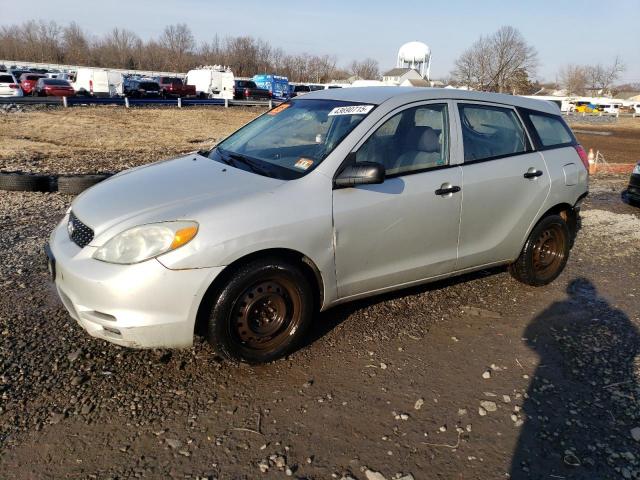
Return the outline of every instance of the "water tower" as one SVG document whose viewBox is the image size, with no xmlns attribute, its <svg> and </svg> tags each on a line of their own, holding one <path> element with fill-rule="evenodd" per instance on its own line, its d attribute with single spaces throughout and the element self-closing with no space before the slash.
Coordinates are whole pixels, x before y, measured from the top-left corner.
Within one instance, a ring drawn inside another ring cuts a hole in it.
<svg viewBox="0 0 640 480">
<path fill-rule="evenodd" d="M 416 41 L 412 41 L 405 44 L 400 47 L 398 54 L 396 67 L 401 68 L 412 68 L 418 71 L 422 77 L 428 79 L 429 81 L 431 60 L 431 52 L 429 47 L 424 43 Z"/>
</svg>

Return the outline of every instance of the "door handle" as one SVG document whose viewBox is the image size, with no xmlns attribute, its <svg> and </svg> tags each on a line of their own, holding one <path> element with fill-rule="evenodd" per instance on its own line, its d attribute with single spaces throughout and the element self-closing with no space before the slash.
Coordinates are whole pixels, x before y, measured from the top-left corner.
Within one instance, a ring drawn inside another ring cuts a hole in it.
<svg viewBox="0 0 640 480">
<path fill-rule="evenodd" d="M 543 173 L 541 170 L 537 170 L 534 166 L 528 169 L 528 171 L 522 176 L 527 179 L 531 179 L 539 177 L 543 175 Z"/>
<path fill-rule="evenodd" d="M 442 184 L 440 188 L 435 191 L 435 194 L 439 196 L 444 196 L 459 192 L 462 189 L 458 186 L 454 186 L 447 182 Z"/>
</svg>

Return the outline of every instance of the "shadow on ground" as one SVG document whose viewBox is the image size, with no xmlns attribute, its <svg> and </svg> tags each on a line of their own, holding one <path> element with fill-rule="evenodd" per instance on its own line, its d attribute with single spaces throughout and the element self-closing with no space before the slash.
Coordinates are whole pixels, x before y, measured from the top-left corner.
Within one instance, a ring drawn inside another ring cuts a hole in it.
<svg viewBox="0 0 640 480">
<path fill-rule="evenodd" d="M 640 334 L 625 313 L 615 308 L 599 296 L 593 284 L 585 278 L 576 278 L 567 287 L 568 299 L 553 304 L 534 319 L 528 326 L 525 333 L 527 344 L 540 356 L 540 363 L 530 384 L 523 408 L 526 419 L 521 432 L 511 464 L 511 479 L 579 479 L 612 478 L 640 479 L 640 456 L 637 442 L 632 439 L 631 430 L 640 426 L 640 390 L 636 373 L 639 368 L 636 357 L 640 351 Z"/>
</svg>

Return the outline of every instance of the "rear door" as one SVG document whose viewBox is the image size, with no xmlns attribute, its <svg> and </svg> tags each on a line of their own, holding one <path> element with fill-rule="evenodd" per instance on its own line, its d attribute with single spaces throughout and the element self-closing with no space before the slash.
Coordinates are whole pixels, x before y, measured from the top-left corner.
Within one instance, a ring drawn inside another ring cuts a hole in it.
<svg viewBox="0 0 640 480">
<path fill-rule="evenodd" d="M 544 204 L 550 190 L 550 177 L 543 155 L 533 150 L 531 141 L 516 109 L 508 106 L 482 103 L 458 102 L 457 108 L 464 150 L 462 200 L 458 270 L 494 263 L 513 260 L 518 256 L 530 227 Z"/>
<path fill-rule="evenodd" d="M 343 298 L 409 284 L 455 270 L 460 216 L 462 169 L 451 161 L 450 149 L 451 137 L 449 113 L 451 103 L 435 102 L 404 107 L 389 114 L 379 123 L 375 130 L 353 153 L 353 162 L 372 161 L 385 165 L 386 179 L 382 184 L 335 189 L 333 193 L 333 202 L 335 237 L 335 256 L 338 296 Z"/>
</svg>

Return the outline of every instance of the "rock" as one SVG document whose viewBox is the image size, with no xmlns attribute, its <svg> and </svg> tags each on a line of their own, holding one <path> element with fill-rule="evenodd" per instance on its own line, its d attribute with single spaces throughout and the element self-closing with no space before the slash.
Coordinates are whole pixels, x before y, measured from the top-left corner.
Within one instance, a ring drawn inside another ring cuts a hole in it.
<svg viewBox="0 0 640 480">
<path fill-rule="evenodd" d="M 510 403 L 511 401 L 511 399 L 509 395 L 503 395 L 502 398 L 503 398 L 503 402 L 506 403 Z"/>
<path fill-rule="evenodd" d="M 282 456 L 278 456 L 274 459 L 274 463 L 277 468 L 284 468 L 286 465 L 286 458 Z"/>
<path fill-rule="evenodd" d="M 386 479 L 381 473 L 367 469 L 365 472 L 365 476 L 367 480 L 386 480 Z"/>
<path fill-rule="evenodd" d="M 487 415 L 487 411 L 484 408 L 480 407 L 479 406 L 478 412 L 480 416 L 485 416 Z"/>
<path fill-rule="evenodd" d="M 458 409 L 458 414 L 459 416 L 463 416 L 467 415 L 467 409 Z"/>
<path fill-rule="evenodd" d="M 293 472 L 291 468 L 287 467 L 285 470 L 285 474 L 288 476 L 292 476 L 293 474 Z"/>
<path fill-rule="evenodd" d="M 414 407 L 415 410 L 420 410 L 424 403 L 424 399 L 420 398 L 415 402 Z"/>
<path fill-rule="evenodd" d="M 402 476 L 401 476 L 396 479 L 398 480 L 414 480 L 414 478 L 412 474 L 407 474 Z"/>
<path fill-rule="evenodd" d="M 640 427 L 634 427 L 630 432 L 632 437 L 636 442 L 640 442 Z"/>
<path fill-rule="evenodd" d="M 439 430 L 441 432 L 446 432 L 447 430 L 447 429 L 446 425 L 444 425 L 440 427 Z"/>
<path fill-rule="evenodd" d="M 178 449 L 182 444 L 182 442 L 180 440 L 171 438 L 169 438 L 165 439 L 165 441 L 170 448 L 174 449 Z"/>
<path fill-rule="evenodd" d="M 82 353 L 82 349 L 79 349 L 67 355 L 67 357 L 68 361 L 72 363 L 77 360 Z"/>
<path fill-rule="evenodd" d="M 267 460 L 265 459 L 264 459 L 259 462 L 258 467 L 262 473 L 266 473 L 269 469 L 269 465 Z"/>
<path fill-rule="evenodd" d="M 490 379 L 491 377 L 491 371 L 489 370 L 487 370 L 482 374 L 482 378 L 486 379 Z"/>
<path fill-rule="evenodd" d="M 387 365 L 384 363 L 380 363 L 380 367 L 382 370 L 386 370 L 387 369 Z"/>
<path fill-rule="evenodd" d="M 80 385 L 88 380 L 89 377 L 85 375 L 77 375 L 79 376 L 75 376 L 71 381 L 72 386 L 76 386 Z"/>
<path fill-rule="evenodd" d="M 94 408 L 94 405 L 92 404 L 86 404 L 82 406 L 81 410 L 81 414 L 86 415 L 92 412 Z"/>
<path fill-rule="evenodd" d="M 497 406 L 495 402 L 491 401 L 486 401 L 486 400 L 480 402 L 481 407 L 487 411 L 488 412 L 494 412 L 497 410 Z"/>
</svg>

